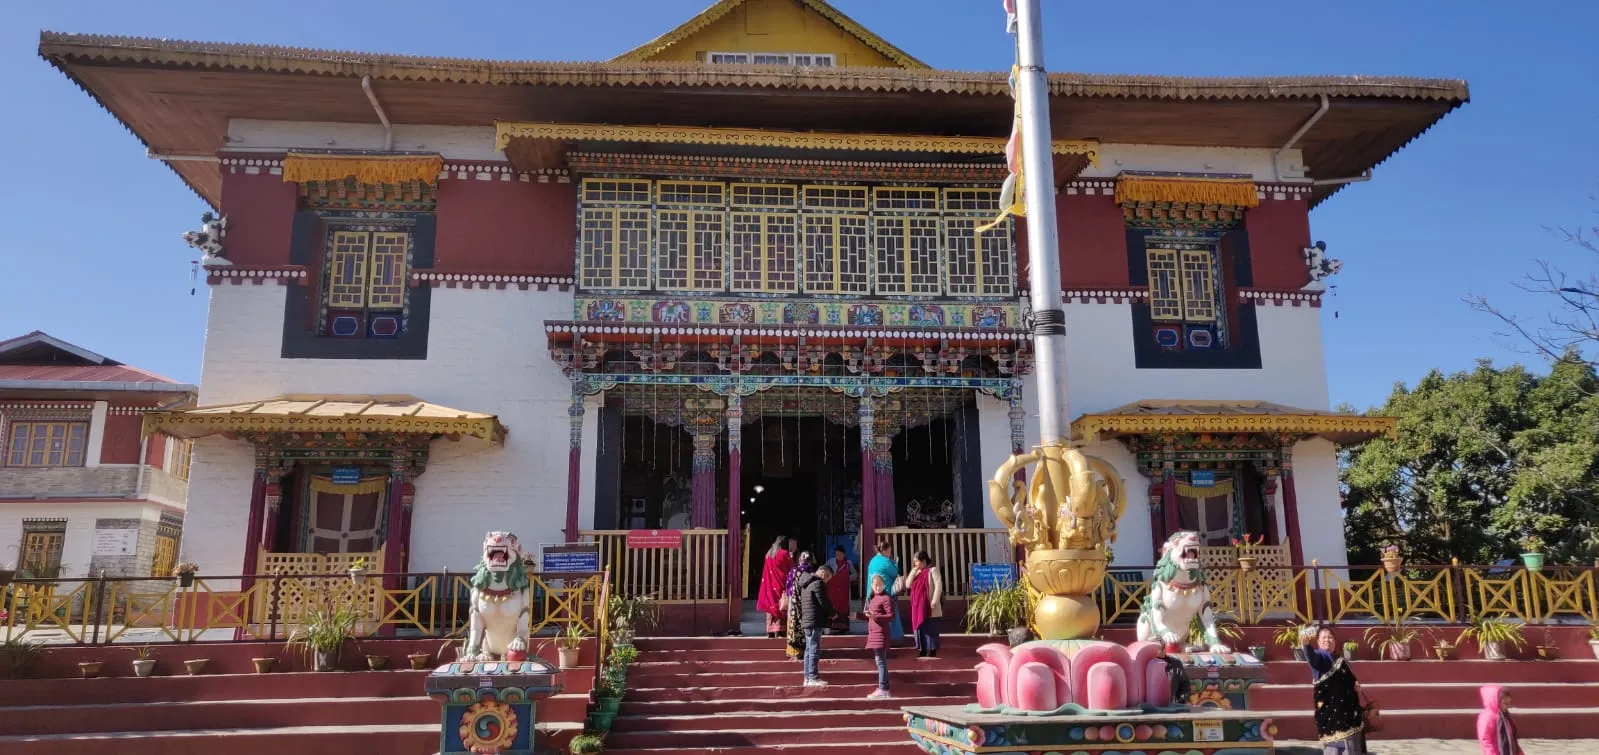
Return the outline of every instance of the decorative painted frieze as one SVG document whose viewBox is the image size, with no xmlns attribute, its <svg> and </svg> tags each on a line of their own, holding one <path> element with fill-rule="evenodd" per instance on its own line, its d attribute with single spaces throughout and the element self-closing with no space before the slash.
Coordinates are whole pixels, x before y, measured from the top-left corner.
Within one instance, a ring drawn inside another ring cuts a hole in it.
<svg viewBox="0 0 1599 755">
<path fill-rule="evenodd" d="M 638 298 L 599 296 L 578 296 L 574 320 L 594 322 L 719 325 L 785 325 L 790 326 L 948 328 L 1004 329 L 1018 326 L 1021 321 L 1021 304 L 1009 300 L 982 302 L 941 301 L 937 302 L 778 299 L 770 300 L 737 300 L 694 298 Z"/>
<path fill-rule="evenodd" d="M 562 168 L 552 168 L 523 171 L 519 170 L 507 163 L 461 163 L 446 163 L 439 175 L 439 180 L 465 180 L 534 183 L 571 183 L 570 172 Z"/>
<path fill-rule="evenodd" d="M 548 291 L 552 286 L 563 292 L 571 289 L 575 279 L 570 276 L 543 276 L 509 273 L 464 273 L 419 270 L 411 272 L 410 286 L 428 285 L 434 287 L 503 290 L 513 285 L 524 292 L 532 287 L 539 291 Z"/>
<path fill-rule="evenodd" d="M 233 285 L 241 285 L 248 282 L 254 285 L 261 285 L 268 281 L 273 281 L 281 285 L 288 285 L 292 282 L 300 282 L 308 277 L 308 270 L 303 266 L 270 266 L 248 267 L 226 266 L 206 266 L 207 283 L 211 285 L 219 285 L 225 281 Z"/>
<path fill-rule="evenodd" d="M 1287 304 L 1297 307 L 1301 306 L 1320 307 L 1322 296 L 1321 291 L 1312 291 L 1294 290 L 1290 291 L 1244 288 L 1237 291 L 1240 302 L 1252 302 L 1259 306 L 1270 304 L 1281 306 Z"/>
</svg>

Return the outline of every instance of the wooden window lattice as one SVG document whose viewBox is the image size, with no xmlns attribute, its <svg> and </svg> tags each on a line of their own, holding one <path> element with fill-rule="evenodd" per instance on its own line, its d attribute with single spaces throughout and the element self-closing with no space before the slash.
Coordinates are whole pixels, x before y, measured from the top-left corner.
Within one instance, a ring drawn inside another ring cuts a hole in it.
<svg viewBox="0 0 1599 755">
<path fill-rule="evenodd" d="M 656 215 L 657 231 L 657 286 L 662 289 L 677 290 L 718 290 L 723 288 L 723 258 L 725 251 L 725 216 L 720 212 L 680 210 L 659 210 Z"/>
<path fill-rule="evenodd" d="M 189 477 L 192 460 L 193 440 L 169 438 L 172 448 L 169 474 L 176 479 L 187 481 Z"/>
<path fill-rule="evenodd" d="M 582 211 L 582 281 L 584 286 L 597 288 L 644 289 L 649 288 L 649 270 L 651 213 L 646 209 L 593 208 Z"/>
<path fill-rule="evenodd" d="M 169 535 L 157 535 L 155 542 L 155 548 L 150 573 L 151 577 L 161 578 L 170 576 L 176 565 L 177 551 L 177 538 Z"/>
<path fill-rule="evenodd" d="M 1217 318 L 1214 283 L 1215 267 L 1212 253 L 1207 250 L 1182 250 L 1180 261 L 1184 319 L 1188 321 L 1210 322 Z"/>
<path fill-rule="evenodd" d="M 940 244 L 939 221 L 937 217 L 917 216 L 877 216 L 875 220 L 876 284 L 878 294 L 937 294 L 941 292 L 940 271 Z"/>
<path fill-rule="evenodd" d="M 868 274 L 869 242 L 867 218 L 863 215 L 807 215 L 805 219 L 805 288 L 806 292 L 840 294 L 868 292 Z"/>
<path fill-rule="evenodd" d="M 11 426 L 11 434 L 7 457 L 7 466 L 20 467 L 75 467 L 84 465 L 88 424 L 83 422 L 13 422 Z"/>
<path fill-rule="evenodd" d="M 20 566 L 37 577 L 53 578 L 60 568 L 64 549 L 64 531 L 24 531 L 23 550 Z"/>
<path fill-rule="evenodd" d="M 1214 322 L 1217 318 L 1215 257 L 1210 250 L 1153 248 L 1146 251 L 1151 317 L 1157 321 L 1197 322 Z"/>
<path fill-rule="evenodd" d="M 760 213 L 731 213 L 730 218 L 731 229 L 730 246 L 732 261 L 732 290 L 737 291 L 786 293 L 796 291 L 798 270 L 796 248 L 796 215 Z"/>
<path fill-rule="evenodd" d="M 327 293 L 328 307 L 337 309 L 360 308 L 400 309 L 404 304 L 409 233 L 404 232 L 338 230 L 334 234 L 330 259 Z"/>
</svg>

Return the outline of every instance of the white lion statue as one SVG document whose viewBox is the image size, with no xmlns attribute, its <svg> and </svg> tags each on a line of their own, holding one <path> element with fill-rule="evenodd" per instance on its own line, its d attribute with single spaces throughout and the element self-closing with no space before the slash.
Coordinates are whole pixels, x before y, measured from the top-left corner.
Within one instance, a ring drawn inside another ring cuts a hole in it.
<svg viewBox="0 0 1599 755">
<path fill-rule="evenodd" d="M 183 239 L 189 246 L 201 251 L 203 255 L 201 264 L 205 266 L 231 265 L 231 262 L 223 257 L 223 239 L 226 233 L 227 221 L 225 216 L 216 216 L 209 212 L 202 214 L 202 228 L 197 231 L 191 231 L 183 233 Z"/>
<path fill-rule="evenodd" d="M 470 582 L 472 590 L 469 632 L 461 656 L 463 660 L 488 661 L 504 659 L 508 651 L 518 647 L 525 648 L 529 642 L 530 581 L 524 561 L 524 554 L 515 535 L 509 532 L 494 531 L 486 534 L 482 546 L 482 557 Z"/>
<path fill-rule="evenodd" d="M 1190 628 L 1197 617 L 1202 630 L 1205 644 L 1212 653 L 1231 653 L 1230 649 L 1219 641 L 1204 571 L 1200 563 L 1201 540 L 1197 532 L 1179 531 L 1171 536 L 1164 545 L 1145 601 L 1137 622 L 1137 640 L 1142 641 L 1156 641 L 1168 646 L 1181 646 L 1187 643 Z"/>
</svg>

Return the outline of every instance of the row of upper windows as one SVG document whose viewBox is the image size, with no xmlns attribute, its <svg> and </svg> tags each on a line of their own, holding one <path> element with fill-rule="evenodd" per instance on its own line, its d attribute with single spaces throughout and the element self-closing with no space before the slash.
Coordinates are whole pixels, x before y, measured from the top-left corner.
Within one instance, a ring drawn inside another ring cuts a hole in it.
<svg viewBox="0 0 1599 755">
<path fill-rule="evenodd" d="M 810 185 L 587 179 L 580 189 L 579 286 L 588 289 L 701 291 L 705 292 L 987 296 L 1011 296 L 1014 292 L 1014 245 L 1008 225 L 978 232 L 998 211 L 999 192 L 995 189 Z"/>
<path fill-rule="evenodd" d="M 15 421 L 8 424 L 9 433 L 4 462 L 7 467 L 85 467 L 89 423 L 80 421 Z M 167 456 L 164 466 L 174 478 L 188 480 L 193 440 L 169 439 Z"/>
<path fill-rule="evenodd" d="M 709 52 L 705 57 L 711 64 L 734 65 L 763 65 L 813 67 L 835 67 L 837 58 L 832 54 L 807 53 L 743 52 Z"/>
</svg>

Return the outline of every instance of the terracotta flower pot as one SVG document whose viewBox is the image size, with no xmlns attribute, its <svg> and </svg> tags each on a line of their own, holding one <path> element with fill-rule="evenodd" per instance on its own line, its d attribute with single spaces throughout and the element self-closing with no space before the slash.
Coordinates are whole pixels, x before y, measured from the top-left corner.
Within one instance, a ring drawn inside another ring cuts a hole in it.
<svg viewBox="0 0 1599 755">
<path fill-rule="evenodd" d="M 563 670 L 569 670 L 578 666 L 581 648 L 577 647 L 558 647 L 558 658 L 559 668 Z"/>
<path fill-rule="evenodd" d="M 1551 646 L 1539 646 L 1537 650 L 1539 658 L 1543 660 L 1559 660 L 1559 648 Z"/>
<path fill-rule="evenodd" d="M 209 662 L 209 659 L 191 659 L 184 662 L 187 673 L 192 676 L 197 676 L 203 674 Z"/>
<path fill-rule="evenodd" d="M 97 677 L 101 672 L 103 665 L 103 661 L 87 661 L 78 663 L 81 676 L 86 679 Z"/>
<path fill-rule="evenodd" d="M 1457 649 L 1453 646 L 1435 646 L 1434 652 L 1438 659 L 1442 661 L 1452 660 L 1456 657 Z"/>
<path fill-rule="evenodd" d="M 1409 644 L 1391 643 L 1386 646 L 1386 654 L 1390 660 L 1399 661 L 1409 661 L 1412 657 L 1412 652 Z"/>
<path fill-rule="evenodd" d="M 270 673 L 277 659 L 269 657 L 264 658 L 252 658 L 252 662 L 254 666 L 256 673 L 261 674 Z"/>
<path fill-rule="evenodd" d="M 368 654 L 366 658 L 369 669 L 374 671 L 378 671 L 387 669 L 389 665 L 389 660 L 387 656 Z"/>
<path fill-rule="evenodd" d="M 425 653 L 414 653 L 407 656 L 411 670 L 426 670 L 428 666 L 431 656 Z"/>
<path fill-rule="evenodd" d="M 148 658 L 133 660 L 132 665 L 136 677 L 145 678 L 152 676 L 157 660 Z"/>
<path fill-rule="evenodd" d="M 1238 558 L 1239 571 L 1248 572 L 1254 569 L 1257 562 L 1257 557 L 1244 556 Z"/>
<path fill-rule="evenodd" d="M 1386 573 L 1391 574 L 1397 573 L 1403 564 L 1403 557 L 1383 557 L 1381 560 Z"/>
</svg>

